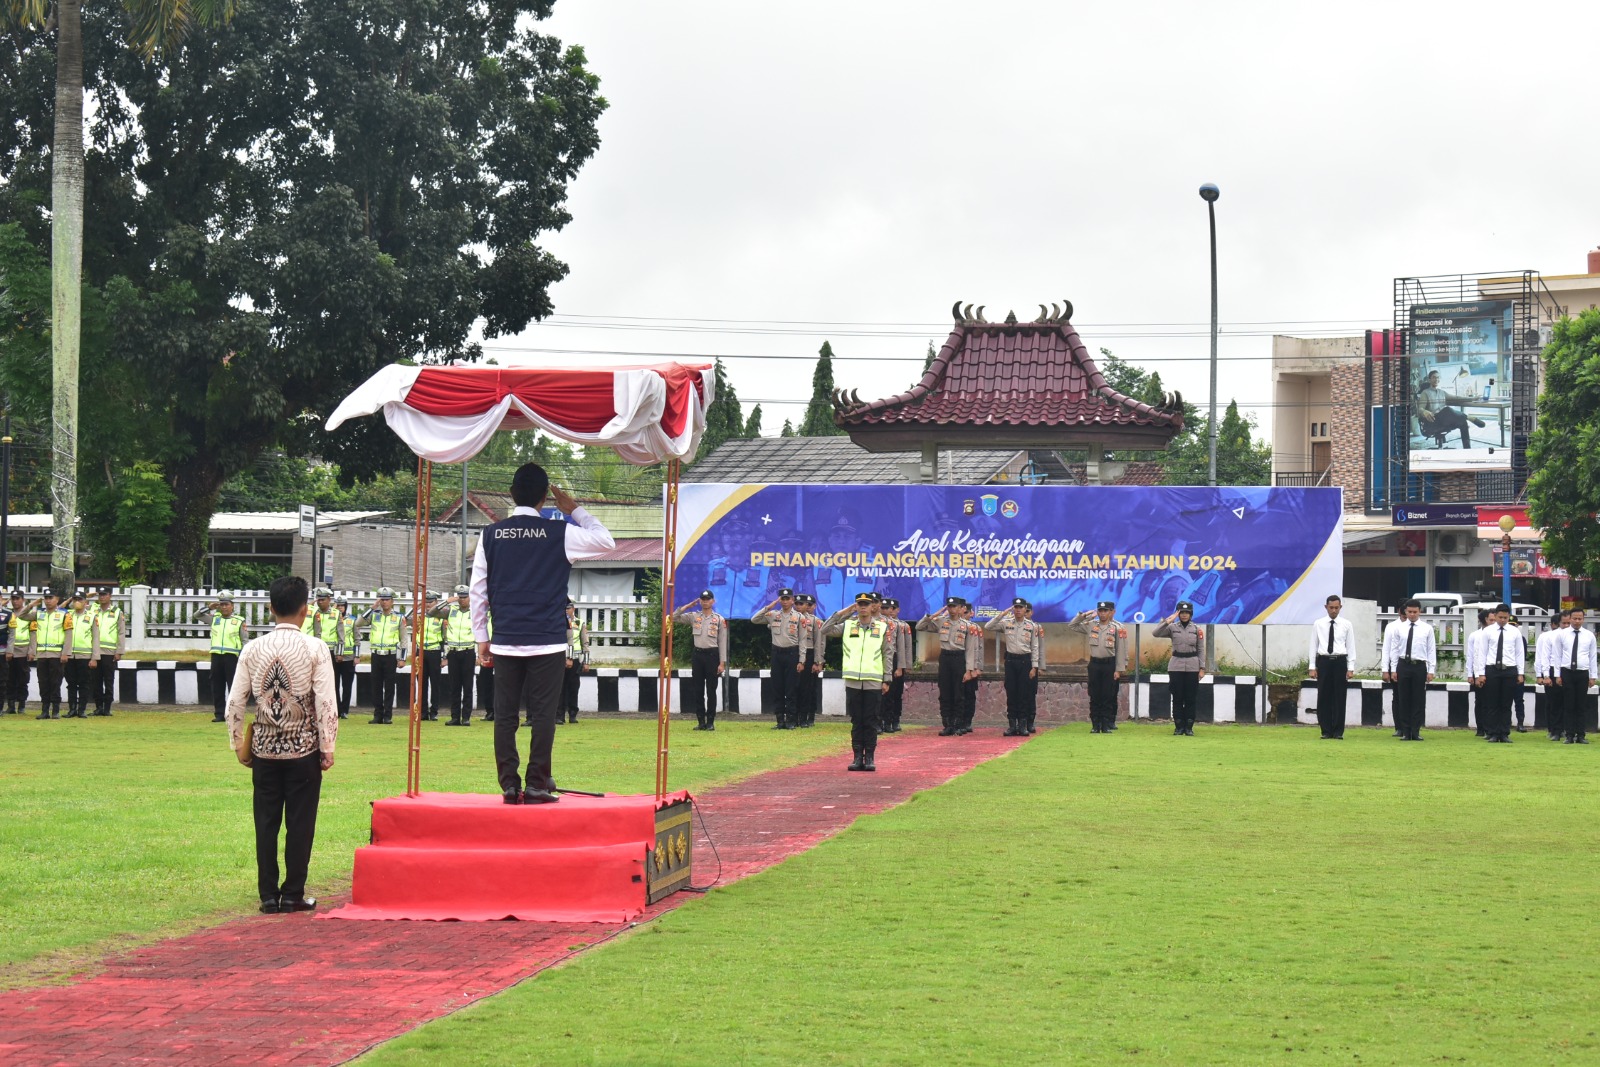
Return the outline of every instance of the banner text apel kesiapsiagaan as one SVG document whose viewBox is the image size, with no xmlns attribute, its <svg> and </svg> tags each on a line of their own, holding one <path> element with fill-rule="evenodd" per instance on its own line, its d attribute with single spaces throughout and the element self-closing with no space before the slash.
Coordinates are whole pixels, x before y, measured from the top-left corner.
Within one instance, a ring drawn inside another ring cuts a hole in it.
<svg viewBox="0 0 1600 1067">
<path fill-rule="evenodd" d="M 1194 603 L 1196 621 L 1227 623 L 1309 623 L 1324 615 L 1324 598 L 1340 591 L 1343 576 L 1342 491 L 1336 488 L 866 485 L 690 483 L 679 487 L 679 561 L 676 583 L 680 605 L 709 588 L 722 614 L 746 618 L 776 598 L 781 587 L 816 595 L 821 615 L 852 603 L 857 592 L 871 590 L 900 600 L 902 618 L 915 618 L 942 608 L 947 596 L 962 596 L 987 615 L 1008 609 L 1015 596 L 1031 601 L 1038 622 L 1063 622 L 1103 600 L 1116 601 L 1120 620 L 1155 620 L 1171 614 L 1180 599 Z"/>
</svg>

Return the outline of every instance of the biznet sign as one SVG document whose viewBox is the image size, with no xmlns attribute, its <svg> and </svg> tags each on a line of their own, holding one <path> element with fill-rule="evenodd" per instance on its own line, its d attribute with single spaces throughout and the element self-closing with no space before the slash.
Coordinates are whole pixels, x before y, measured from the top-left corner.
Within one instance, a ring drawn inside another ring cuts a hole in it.
<svg viewBox="0 0 1600 1067">
<path fill-rule="evenodd" d="M 1475 505 L 1455 504 L 1423 504 L 1394 507 L 1392 515 L 1392 524 L 1398 526 L 1477 527 L 1479 523 L 1479 510 Z"/>
</svg>

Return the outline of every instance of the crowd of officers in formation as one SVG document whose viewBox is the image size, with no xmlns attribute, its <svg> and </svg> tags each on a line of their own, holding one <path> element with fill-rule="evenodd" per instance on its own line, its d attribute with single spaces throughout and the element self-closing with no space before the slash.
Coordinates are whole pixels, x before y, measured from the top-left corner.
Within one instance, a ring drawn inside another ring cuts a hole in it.
<svg viewBox="0 0 1600 1067">
<path fill-rule="evenodd" d="M 124 651 L 128 629 L 125 612 L 112 602 L 113 589 L 104 586 L 91 604 L 79 593 L 65 606 L 53 590 L 26 604 L 22 591 L 14 590 L 1 614 L 7 665 L 5 714 L 25 712 L 31 669 L 36 669 L 41 700 L 39 719 L 87 717 L 87 705 L 93 702 L 95 715 L 112 715 L 117 662 Z M 348 598 L 318 587 L 302 630 L 326 643 L 334 666 L 338 719 L 348 718 L 362 643 L 370 656 L 373 702 L 371 724 L 392 724 L 400 664 L 409 658 L 413 614 L 395 606 L 395 591 L 380 587 L 373 605 L 353 615 Z M 493 667 L 480 667 L 470 621 L 469 586 L 461 584 L 447 602 L 433 590 L 426 593 L 421 642 L 423 719 L 436 722 L 442 702 L 450 706 L 449 726 L 470 726 L 475 682 L 489 721 L 493 721 Z M 209 619 L 213 721 L 222 723 L 240 654 L 252 631 L 229 593 L 221 593 L 194 616 L 197 623 Z M 588 629 L 568 598 L 568 648 L 562 707 L 567 722 L 577 722 L 579 676 L 588 657 Z M 66 716 L 59 712 L 63 679 L 69 696 Z"/>
<path fill-rule="evenodd" d="M 1039 673 L 1044 667 L 1043 630 L 1023 597 L 980 627 L 971 604 L 957 595 L 914 625 L 900 618 L 898 600 L 867 591 L 827 620 L 817 617 L 815 596 L 786 589 L 750 619 L 769 629 L 775 730 L 810 728 L 820 708 L 822 672 L 829 638 L 842 641 L 842 671 L 855 758 L 848 769 L 873 772 L 879 734 L 900 732 L 906 672 L 914 663 L 913 631 L 938 634 L 938 694 L 943 737 L 971 734 L 986 631 L 1002 635 L 1009 737 L 1035 733 Z M 53 589 L 30 601 L 16 589 L 0 612 L 6 662 L 4 714 L 25 714 L 30 674 L 37 673 L 41 719 L 112 715 L 117 662 L 125 651 L 128 619 L 104 586 L 91 599 L 79 592 L 65 602 Z M 362 643 L 371 659 L 372 724 L 392 724 L 400 664 L 408 659 L 414 617 L 396 605 L 394 590 L 380 587 L 372 605 L 353 615 L 348 598 L 319 587 L 302 629 L 325 642 L 334 665 L 339 719 L 349 715 Z M 447 599 L 427 591 L 422 623 L 422 718 L 437 722 L 441 703 L 449 704 L 449 726 L 470 726 L 475 682 L 488 721 L 494 720 L 492 668 L 478 665 L 467 584 Z M 1478 613 L 1479 628 L 1464 643 L 1477 734 L 1494 743 L 1510 743 L 1511 732 L 1526 732 L 1523 700 L 1527 644 L 1506 603 Z M 1544 687 L 1548 739 L 1587 745 L 1585 699 L 1600 681 L 1595 633 L 1586 628 L 1584 608 L 1556 612 L 1534 647 L 1534 679 Z M 1413 599 L 1384 631 L 1380 670 L 1392 687 L 1395 737 L 1419 742 L 1427 691 L 1437 669 L 1436 634 Z M 1317 717 L 1323 739 L 1343 739 L 1355 636 L 1337 595 L 1330 595 L 1311 633 L 1309 676 L 1317 686 Z M 729 659 L 729 626 L 709 589 L 671 615 L 692 628 L 691 678 L 680 699 L 701 730 L 715 731 L 719 686 Z M 1106 600 L 1068 623 L 1089 643 L 1088 688 L 1092 734 L 1116 731 L 1117 693 L 1129 652 L 1128 632 Z M 1193 621 L 1193 604 L 1182 602 L 1153 632 L 1173 644 L 1168 669 L 1175 735 L 1193 736 L 1199 682 L 1205 677 L 1205 630 Z M 214 721 L 223 723 L 227 697 L 250 628 L 225 592 L 195 616 L 209 620 Z M 561 705 L 565 723 L 577 722 L 579 679 L 588 659 L 589 632 L 569 597 L 566 670 Z M 68 711 L 59 710 L 64 682 Z"/>
</svg>

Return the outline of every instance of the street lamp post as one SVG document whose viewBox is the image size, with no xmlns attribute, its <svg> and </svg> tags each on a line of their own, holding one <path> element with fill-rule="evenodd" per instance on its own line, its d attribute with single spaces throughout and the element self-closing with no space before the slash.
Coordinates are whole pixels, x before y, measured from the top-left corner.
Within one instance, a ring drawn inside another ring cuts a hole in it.
<svg viewBox="0 0 1600 1067">
<path fill-rule="evenodd" d="M 1215 204 L 1220 195 L 1219 187 L 1211 182 L 1200 186 L 1199 195 L 1207 202 L 1210 233 L 1211 302 L 1210 359 L 1210 392 L 1208 485 L 1215 487 L 1217 483 L 1216 455 L 1218 430 L 1217 415 L 1218 361 L 1218 295 L 1216 241 Z"/>
<path fill-rule="evenodd" d="M 1512 560 L 1511 556 L 1512 546 L 1511 531 L 1515 529 L 1515 518 L 1510 515 L 1502 515 L 1497 524 L 1503 530 L 1502 545 L 1502 571 L 1503 575 L 1502 586 L 1503 603 L 1510 605 L 1512 601 Z"/>
</svg>

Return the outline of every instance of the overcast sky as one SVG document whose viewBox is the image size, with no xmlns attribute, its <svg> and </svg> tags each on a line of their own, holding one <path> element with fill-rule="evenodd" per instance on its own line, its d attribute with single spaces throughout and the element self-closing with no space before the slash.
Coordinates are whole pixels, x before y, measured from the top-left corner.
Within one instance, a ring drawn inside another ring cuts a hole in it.
<svg viewBox="0 0 1600 1067">
<path fill-rule="evenodd" d="M 837 382 L 869 399 L 902 391 L 916 378 L 927 341 L 945 340 L 955 299 L 988 305 L 988 319 L 1036 317 L 1039 303 L 1070 299 L 1085 343 L 1147 366 L 1201 407 L 1206 403 L 1209 300 L 1206 211 L 1197 186 L 1217 182 L 1223 402 L 1234 396 L 1268 422 L 1270 333 L 1348 333 L 1387 324 L 1394 276 L 1532 268 L 1547 274 L 1580 273 L 1600 238 L 1600 137 L 1595 136 L 1600 4 L 1444 3 L 963 3 L 863 0 L 801 4 L 559 1 L 544 30 L 585 49 L 611 107 L 601 121 L 602 146 L 571 188 L 572 224 L 542 241 L 572 269 L 554 291 L 556 317 L 515 337 L 488 342 L 497 355 L 547 363 L 640 362 L 652 355 L 723 356 L 746 411 L 761 401 L 768 435 L 802 413 L 819 344 L 833 341 Z"/>
</svg>

